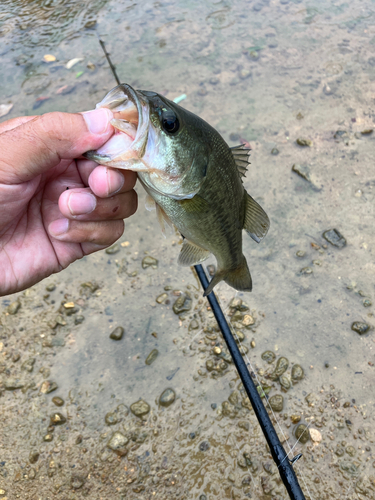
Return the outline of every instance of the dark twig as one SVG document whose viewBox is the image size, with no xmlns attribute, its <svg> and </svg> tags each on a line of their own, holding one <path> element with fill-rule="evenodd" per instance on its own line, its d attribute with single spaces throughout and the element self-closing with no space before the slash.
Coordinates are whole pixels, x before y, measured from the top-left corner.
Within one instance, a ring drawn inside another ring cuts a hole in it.
<svg viewBox="0 0 375 500">
<path fill-rule="evenodd" d="M 99 42 L 102 48 L 106 58 L 108 62 L 112 72 L 115 78 L 118 85 L 122 84 L 121 83 L 116 72 L 115 66 L 113 64 L 110 58 L 109 54 L 106 49 L 104 41 L 100 39 L 99 34 L 98 36 Z"/>
</svg>

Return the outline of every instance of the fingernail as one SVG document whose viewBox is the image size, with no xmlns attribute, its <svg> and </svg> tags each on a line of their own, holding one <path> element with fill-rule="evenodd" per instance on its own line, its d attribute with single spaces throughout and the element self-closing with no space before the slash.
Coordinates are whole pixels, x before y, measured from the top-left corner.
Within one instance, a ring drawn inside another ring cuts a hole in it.
<svg viewBox="0 0 375 500">
<path fill-rule="evenodd" d="M 83 116 L 85 120 L 89 130 L 93 134 L 102 134 L 106 132 L 110 121 L 113 117 L 113 113 L 109 109 L 105 108 L 101 108 L 94 110 L 83 113 Z"/>
<path fill-rule="evenodd" d="M 79 215 L 88 214 L 92 212 L 96 207 L 97 202 L 95 196 L 89 193 L 71 193 L 68 200 L 68 206 L 70 211 L 72 215 Z"/>
<path fill-rule="evenodd" d="M 67 231 L 69 227 L 69 220 L 64 218 L 65 219 L 59 219 L 52 222 L 49 226 L 49 231 L 52 236 L 57 236 L 61 235 Z"/>
<path fill-rule="evenodd" d="M 120 171 L 112 169 L 108 169 L 108 195 L 112 195 L 118 192 L 123 186 L 125 181 L 125 177 L 124 176 Z"/>
</svg>

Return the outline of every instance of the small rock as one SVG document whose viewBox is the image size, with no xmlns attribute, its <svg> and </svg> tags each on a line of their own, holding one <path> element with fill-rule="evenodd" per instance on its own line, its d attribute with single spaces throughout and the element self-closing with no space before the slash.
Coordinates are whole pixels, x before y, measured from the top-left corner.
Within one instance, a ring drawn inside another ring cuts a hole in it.
<svg viewBox="0 0 375 500">
<path fill-rule="evenodd" d="M 35 464 L 38 460 L 40 455 L 40 453 L 36 451 L 31 451 L 29 457 L 29 461 L 31 464 Z"/>
<path fill-rule="evenodd" d="M 274 374 L 276 377 L 277 378 L 281 376 L 287 369 L 289 365 L 289 361 L 288 359 L 284 357 L 280 357 L 277 362 Z"/>
<path fill-rule="evenodd" d="M 173 305 L 173 310 L 176 315 L 178 315 L 182 313 L 183 312 L 189 311 L 192 307 L 192 300 L 189 294 L 187 293 L 182 293 L 176 300 L 174 304 Z"/>
<path fill-rule="evenodd" d="M 58 397 L 54 397 L 53 396 L 52 401 L 56 406 L 60 407 L 64 405 L 64 400 L 62 398 Z"/>
<path fill-rule="evenodd" d="M 293 424 L 297 424 L 301 420 L 301 416 L 297 414 L 292 414 L 290 417 Z"/>
<path fill-rule="evenodd" d="M 302 367 L 298 364 L 294 364 L 291 371 L 291 378 L 294 380 L 302 380 L 304 377 L 304 371 Z"/>
<path fill-rule="evenodd" d="M 142 268 L 144 269 L 148 267 L 153 267 L 151 268 L 156 269 L 158 266 L 158 260 L 150 256 L 147 256 L 143 258 L 142 263 Z"/>
<path fill-rule="evenodd" d="M 306 425 L 302 424 L 300 424 L 296 427 L 295 432 L 295 436 L 300 443 L 303 444 L 307 443 L 309 441 L 310 437 L 309 430 Z"/>
<path fill-rule="evenodd" d="M 164 390 L 159 399 L 159 404 L 164 407 L 168 407 L 175 401 L 176 395 L 172 388 L 166 388 L 168 389 Z"/>
<path fill-rule="evenodd" d="M 242 324 L 247 327 L 250 326 L 254 325 L 255 321 L 255 320 L 252 315 L 247 314 L 245 314 L 242 320 Z"/>
<path fill-rule="evenodd" d="M 156 302 L 159 304 L 163 303 L 168 298 L 168 294 L 167 293 L 163 293 L 161 294 L 156 298 Z"/>
<path fill-rule="evenodd" d="M 4 388 L 11 391 L 23 388 L 25 384 L 24 382 L 17 378 L 10 377 L 6 379 L 4 383 Z"/>
<path fill-rule="evenodd" d="M 82 476 L 74 474 L 71 478 L 71 485 L 73 489 L 77 489 L 81 488 L 84 484 L 85 483 L 85 479 Z"/>
<path fill-rule="evenodd" d="M 287 391 L 288 390 L 289 390 L 291 386 L 291 382 L 289 378 L 285 375 L 281 375 L 279 378 L 279 381 L 282 388 Z"/>
<path fill-rule="evenodd" d="M 105 251 L 107 254 L 112 255 L 118 253 L 120 249 L 120 247 L 118 243 L 115 243 L 114 245 L 106 249 Z"/>
<path fill-rule="evenodd" d="M 301 146 L 303 146 L 312 147 L 313 143 L 311 140 L 303 138 L 297 138 L 296 143 Z"/>
<path fill-rule="evenodd" d="M 62 413 L 57 412 L 50 415 L 50 424 L 55 426 L 62 425 L 65 423 L 66 423 L 66 417 L 61 414 Z"/>
<path fill-rule="evenodd" d="M 110 439 L 107 444 L 107 446 L 117 454 L 120 456 L 123 456 L 127 454 L 128 450 L 125 448 L 129 441 L 129 439 L 120 432 L 115 432 Z"/>
<path fill-rule="evenodd" d="M 199 324 L 197 320 L 194 319 L 190 322 L 189 327 L 189 331 L 198 329 L 199 328 Z"/>
<path fill-rule="evenodd" d="M 277 155 L 279 154 L 279 150 L 275 147 L 271 150 L 271 154 L 273 155 Z"/>
<path fill-rule="evenodd" d="M 44 436 L 43 439 L 46 442 L 51 442 L 53 439 L 53 434 L 48 434 Z"/>
<path fill-rule="evenodd" d="M 117 341 L 122 339 L 124 332 L 124 328 L 120 326 L 118 326 L 112 331 L 109 337 L 113 340 L 115 340 Z"/>
<path fill-rule="evenodd" d="M 7 311 L 9 314 L 13 315 L 17 313 L 21 306 L 21 304 L 18 300 L 13 302 L 8 306 Z"/>
<path fill-rule="evenodd" d="M 301 269 L 300 272 L 301 275 L 309 275 L 313 273 L 313 270 L 309 267 L 305 267 Z"/>
<path fill-rule="evenodd" d="M 55 290 L 56 289 L 56 285 L 54 284 L 50 284 L 46 286 L 46 291 L 51 292 Z"/>
<path fill-rule="evenodd" d="M 110 426 L 110 425 L 114 425 L 118 423 L 119 421 L 118 417 L 115 412 L 110 412 L 105 415 L 105 423 Z"/>
<path fill-rule="evenodd" d="M 296 252 L 296 256 L 300 258 L 303 258 L 306 254 L 306 252 L 301 250 L 299 250 Z"/>
<path fill-rule="evenodd" d="M 362 135 L 367 135 L 372 134 L 373 130 L 374 129 L 366 129 L 362 131 L 361 132 Z"/>
<path fill-rule="evenodd" d="M 40 390 L 41 393 L 46 394 L 50 393 L 56 390 L 57 390 L 58 387 L 56 383 L 52 381 L 47 380 L 42 383 Z"/>
<path fill-rule="evenodd" d="M 146 366 L 147 365 L 150 365 L 155 361 L 159 354 L 159 352 L 157 349 L 153 349 L 147 357 L 145 361 Z"/>
<path fill-rule="evenodd" d="M 261 358 L 266 361 L 266 362 L 270 364 L 275 360 L 276 356 L 272 351 L 269 350 L 262 353 Z"/>
<path fill-rule="evenodd" d="M 147 402 L 146 402 L 142 399 L 132 404 L 130 407 L 131 412 L 136 416 L 140 418 L 145 415 L 149 413 L 150 409 L 150 407 Z"/>
<path fill-rule="evenodd" d="M 273 411 L 278 412 L 282 411 L 283 409 L 283 396 L 278 394 L 275 395 L 269 398 L 269 403 Z"/>
<path fill-rule="evenodd" d="M 31 373 L 33 371 L 33 367 L 35 363 L 36 359 L 34 358 L 30 358 L 24 362 L 21 367 L 21 369 L 25 370 Z"/>
<path fill-rule="evenodd" d="M 320 443 L 322 440 L 322 436 L 320 432 L 316 429 L 313 429 L 313 428 L 309 430 L 310 434 L 310 437 L 312 441 L 316 443 Z"/>
<path fill-rule="evenodd" d="M 209 445 L 208 441 L 204 441 L 202 442 L 201 442 L 199 446 L 199 450 L 203 452 L 208 450 L 210 446 Z"/>
<path fill-rule="evenodd" d="M 351 328 L 352 330 L 361 335 L 367 333 L 371 326 L 364 322 L 360 322 L 358 321 L 352 323 Z"/>
<path fill-rule="evenodd" d="M 80 324 L 84 321 L 85 317 L 82 315 L 77 315 L 75 318 L 74 322 L 76 325 Z"/>
<path fill-rule="evenodd" d="M 214 276 L 216 272 L 216 266 L 214 265 L 208 265 L 207 268 L 207 270 L 209 274 L 209 276 Z"/>
<path fill-rule="evenodd" d="M 343 248 L 346 244 L 346 240 L 342 234 L 336 229 L 331 229 L 326 231 L 322 235 L 324 239 L 325 239 L 332 245 L 338 248 Z"/>
</svg>

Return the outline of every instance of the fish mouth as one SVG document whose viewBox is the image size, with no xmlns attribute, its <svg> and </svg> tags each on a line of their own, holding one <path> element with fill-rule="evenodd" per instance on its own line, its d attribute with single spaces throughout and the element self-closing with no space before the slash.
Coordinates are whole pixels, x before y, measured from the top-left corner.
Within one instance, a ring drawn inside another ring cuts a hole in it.
<svg viewBox="0 0 375 500">
<path fill-rule="evenodd" d="M 149 123 L 149 106 L 148 101 L 128 84 L 121 84 L 114 88 L 105 96 L 103 100 L 96 105 L 96 109 L 105 108 L 110 109 L 113 113 L 114 117 L 110 122 L 115 130 L 114 135 L 101 147 L 97 150 L 85 152 L 84 156 L 89 159 L 101 164 L 118 168 L 131 169 L 137 171 L 143 170 L 142 165 L 133 165 L 143 156 L 147 142 L 148 129 Z"/>
</svg>

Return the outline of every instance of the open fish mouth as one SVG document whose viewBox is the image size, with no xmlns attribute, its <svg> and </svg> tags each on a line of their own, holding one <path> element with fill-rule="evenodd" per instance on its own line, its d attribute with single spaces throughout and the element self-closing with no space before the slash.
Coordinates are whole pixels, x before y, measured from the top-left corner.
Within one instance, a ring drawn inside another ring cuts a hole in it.
<svg viewBox="0 0 375 500">
<path fill-rule="evenodd" d="M 113 89 L 105 96 L 103 100 L 96 105 L 96 109 L 101 108 L 108 108 L 113 112 L 114 116 L 110 123 L 115 128 L 115 133 L 102 147 L 95 151 L 88 151 L 84 156 L 101 164 L 138 171 L 147 170 L 147 166 L 143 165 L 139 160 L 144 154 L 147 141 L 149 122 L 149 104 L 142 96 L 129 85 L 125 84 L 121 84 Z"/>
</svg>

